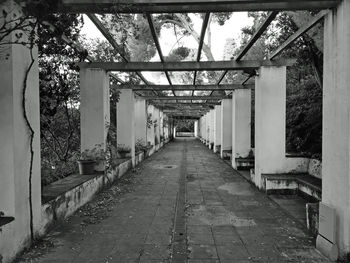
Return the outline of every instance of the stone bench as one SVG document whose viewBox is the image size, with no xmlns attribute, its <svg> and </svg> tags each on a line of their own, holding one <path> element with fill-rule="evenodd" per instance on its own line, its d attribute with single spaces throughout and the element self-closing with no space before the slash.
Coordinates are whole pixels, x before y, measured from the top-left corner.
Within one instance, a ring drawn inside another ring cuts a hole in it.
<svg viewBox="0 0 350 263">
<path fill-rule="evenodd" d="M 249 170 L 254 168 L 255 161 L 253 157 L 241 158 L 240 156 L 239 158 L 235 158 L 237 170 Z"/>
<path fill-rule="evenodd" d="M 320 179 L 305 173 L 306 174 L 262 174 L 264 188 L 267 194 L 297 194 L 302 196 L 313 201 L 321 201 L 322 193 L 322 180 Z"/>
</svg>

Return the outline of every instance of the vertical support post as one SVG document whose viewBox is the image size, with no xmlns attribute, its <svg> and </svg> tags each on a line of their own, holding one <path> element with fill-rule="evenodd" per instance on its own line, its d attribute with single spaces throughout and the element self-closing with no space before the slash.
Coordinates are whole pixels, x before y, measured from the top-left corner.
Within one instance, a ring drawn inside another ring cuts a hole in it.
<svg viewBox="0 0 350 263">
<path fill-rule="evenodd" d="M 206 115 L 206 132 L 207 130 L 206 135 L 206 144 L 209 148 L 210 144 L 210 137 L 211 129 L 210 131 L 211 118 L 210 113 L 209 111 Z"/>
<path fill-rule="evenodd" d="M 81 103 L 80 107 L 81 117 L 81 151 L 93 149 L 99 145 L 101 149 L 106 149 L 106 144 L 108 129 L 110 122 L 109 88 L 109 75 L 105 70 L 99 69 L 80 69 Z"/>
<path fill-rule="evenodd" d="M 162 111 L 160 111 L 160 138 L 161 138 L 160 142 L 162 142 L 162 138 L 164 141 L 164 115 Z"/>
<path fill-rule="evenodd" d="M 248 156 L 251 149 L 251 89 L 238 89 L 233 92 L 232 99 L 232 162 L 232 167 L 236 169 L 236 163 L 235 159 L 241 157 L 239 158 L 244 158 Z"/>
<path fill-rule="evenodd" d="M 194 137 L 197 138 L 198 137 L 199 125 L 198 127 L 199 120 L 196 120 L 194 123 Z"/>
<path fill-rule="evenodd" d="M 214 149 L 214 139 L 215 123 L 214 121 L 215 117 L 215 111 L 213 108 L 212 111 L 211 109 L 209 113 L 210 119 L 210 138 L 209 147 L 210 149 Z"/>
<path fill-rule="evenodd" d="M 136 142 L 138 141 L 142 141 L 143 143 L 147 144 L 147 113 L 146 100 L 140 99 L 136 99 L 135 102 L 135 134 Z"/>
<path fill-rule="evenodd" d="M 158 108 L 154 107 L 154 113 L 155 129 L 155 141 L 156 145 L 160 144 L 160 112 Z"/>
<path fill-rule="evenodd" d="M 221 103 L 221 130 L 220 128 L 221 134 L 221 147 L 220 154 L 221 158 L 223 158 L 227 157 L 227 152 L 231 151 L 232 149 L 232 100 L 230 99 L 223 99 Z"/>
<path fill-rule="evenodd" d="M 260 67 L 259 74 L 256 78 L 255 99 L 255 168 L 254 170 L 255 174 L 253 179 L 256 186 L 260 188 L 264 187 L 261 178 L 261 174 L 268 173 L 276 173 L 283 172 L 283 168 L 285 157 L 285 147 L 286 135 L 285 131 L 286 127 L 286 67 Z"/>
<path fill-rule="evenodd" d="M 335 229 L 329 228 L 330 232 L 335 233 L 335 239 L 333 244 L 338 246 L 340 258 L 347 260 L 350 252 L 350 194 L 349 190 L 350 180 L 350 110 L 350 91 L 349 87 L 350 79 L 350 51 L 349 47 L 350 39 L 350 0 L 344 0 L 326 16 L 324 26 L 324 47 L 323 92 L 323 121 L 322 162 L 322 205 L 328 206 L 335 210 L 336 224 Z M 322 235 L 329 240 L 332 239 L 320 232 L 317 241 L 317 247 L 328 256 L 332 258 L 336 257 L 330 246 L 323 246 L 321 241 Z M 320 214 L 320 227 L 328 222 L 331 222 L 331 214 Z"/>
<path fill-rule="evenodd" d="M 206 125 L 207 119 L 207 114 L 205 114 L 202 118 L 203 122 L 202 125 L 203 129 L 202 127 L 202 133 L 203 143 L 206 144 L 207 136 L 207 123 Z"/>
<path fill-rule="evenodd" d="M 31 149 L 30 144 L 31 134 L 24 118 L 24 109 L 22 104 L 25 75 L 32 61 L 29 48 L 21 45 L 7 44 L 18 40 L 14 31 L 2 40 L 3 44 L 0 49 L 0 106 L 1 112 L 0 119 L 1 123 L 0 128 L 0 209 L 5 216 L 14 217 L 14 221 L 1 227 L 0 240 L 0 261 L 10 262 L 19 251 L 30 244 L 31 230 L 31 221 L 34 231 L 38 230 L 41 218 L 41 176 L 40 133 L 39 90 L 38 56 L 37 47 L 33 48 L 34 63 L 27 75 L 25 101 L 26 116 L 34 132 L 32 147 L 34 153 L 33 157 L 31 183 L 30 179 L 30 169 Z M 22 14 L 21 7 L 13 1 L 0 3 L 0 10 L 5 9 L 10 17 L 15 14 L 19 18 Z M 32 204 L 32 212 L 30 212 L 30 199 Z M 2 21 L 0 16 L 0 25 Z"/>
<path fill-rule="evenodd" d="M 149 104 L 147 107 L 147 118 L 149 121 L 147 129 L 147 143 L 153 146 L 155 146 L 155 141 L 154 124 L 153 125 L 154 117 L 154 106 Z"/>
<path fill-rule="evenodd" d="M 119 101 L 117 104 L 117 140 L 118 144 L 122 144 L 131 149 L 131 156 L 133 168 L 135 165 L 135 115 L 134 111 L 135 107 L 134 103 L 134 95 L 132 89 L 121 90 Z"/>
<path fill-rule="evenodd" d="M 214 116 L 214 150 L 213 148 L 214 153 L 220 152 L 219 151 L 221 143 L 221 105 L 216 105 L 214 111 L 215 109 Z"/>
</svg>

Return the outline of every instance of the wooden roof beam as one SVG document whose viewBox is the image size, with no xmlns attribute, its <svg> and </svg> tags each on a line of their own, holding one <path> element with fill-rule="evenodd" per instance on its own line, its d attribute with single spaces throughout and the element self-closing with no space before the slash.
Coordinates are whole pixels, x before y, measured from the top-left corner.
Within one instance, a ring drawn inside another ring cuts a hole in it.
<svg viewBox="0 0 350 263">
<path fill-rule="evenodd" d="M 159 39 L 156 31 L 154 26 L 154 22 L 151 14 L 149 13 L 146 14 L 148 22 L 150 27 L 151 33 L 157 49 L 159 57 L 160 57 L 161 62 L 165 62 L 164 58 L 159 41 Z M 164 72 L 168 81 L 171 86 L 172 84 L 172 82 L 169 74 L 168 71 L 166 71 Z M 174 96 L 176 95 L 173 89 L 172 92 Z"/>
<path fill-rule="evenodd" d="M 222 96 L 162 96 L 140 96 L 140 98 L 148 100 L 219 100 L 227 98 L 231 98 L 230 97 L 225 95 L 220 95 Z"/>
<path fill-rule="evenodd" d="M 188 91 L 192 90 L 199 91 L 223 90 L 249 89 L 254 89 L 254 85 L 229 84 L 221 85 L 195 85 L 197 86 L 189 85 L 132 85 L 127 84 L 123 85 L 116 85 L 112 86 L 118 89 L 131 89 L 135 91 L 142 91 L 157 90 L 168 91 L 172 90 L 179 91 Z"/>
<path fill-rule="evenodd" d="M 125 62 L 129 62 L 128 58 L 124 55 L 124 52 L 119 46 L 110 33 L 107 28 L 105 28 L 103 24 L 101 22 L 96 15 L 89 13 L 85 14 L 88 16 L 90 20 L 94 23 L 97 28 L 110 44 L 119 54 L 123 60 Z M 136 73 L 139 77 L 145 84 L 149 84 L 149 83 L 142 74 L 141 72 L 136 71 Z"/>
<path fill-rule="evenodd" d="M 340 1 L 338 0 L 273 0 L 222 0 L 218 1 L 210 0 L 143 0 L 145 1 L 137 0 L 105 0 L 101 1 L 91 0 L 58 0 L 58 12 L 71 13 L 143 13 L 147 12 L 154 13 L 193 13 L 216 12 L 227 12 L 250 11 L 271 11 L 284 10 L 288 11 L 295 10 L 305 10 L 314 9 L 318 10 L 335 7 Z"/>
<path fill-rule="evenodd" d="M 265 31 L 267 28 L 275 18 L 277 16 L 278 12 L 279 11 L 271 11 L 268 15 L 266 19 L 261 23 L 259 27 L 247 43 L 241 50 L 235 59 L 237 61 L 241 60 L 243 57 L 250 49 L 261 36 Z M 217 82 L 218 86 L 224 78 L 228 71 L 229 70 L 225 70 L 221 75 L 218 80 Z"/>
<path fill-rule="evenodd" d="M 203 107 L 212 107 L 216 105 L 220 105 L 220 102 L 181 102 L 181 101 L 177 103 L 176 102 L 162 101 L 163 102 L 155 101 L 151 101 L 149 102 L 153 105 L 162 107 L 163 106 L 170 106 L 177 105 L 182 106 L 182 105 L 186 106 L 195 105 L 195 106 L 199 105 Z"/>
<path fill-rule="evenodd" d="M 207 28 L 210 16 L 210 12 L 206 12 L 205 16 L 203 20 L 200 36 L 198 50 L 197 49 L 197 54 L 196 61 L 199 62 L 201 57 L 201 54 L 204 42 L 204 38 L 206 33 Z M 193 85 L 197 85 L 196 84 L 197 71 L 194 71 L 193 84 Z M 193 97 L 193 92 L 192 95 Z"/>
<path fill-rule="evenodd" d="M 316 15 L 306 24 L 289 37 L 286 41 L 273 52 L 269 55 L 268 59 L 272 60 L 273 59 L 277 56 L 284 50 L 287 48 L 303 34 L 313 27 L 316 24 L 324 18 L 324 16 L 330 12 L 329 10 L 322 10 Z"/>
<path fill-rule="evenodd" d="M 135 71 L 185 71 L 204 70 L 208 71 L 225 70 L 254 70 L 259 68 L 262 66 L 290 66 L 295 63 L 296 59 L 286 59 L 282 60 L 254 60 L 232 61 L 208 61 L 196 62 L 192 61 L 174 62 L 127 62 L 89 62 L 91 63 L 82 62 L 77 64 L 82 68 L 100 68 L 109 71 L 122 71 L 126 72 Z"/>
</svg>

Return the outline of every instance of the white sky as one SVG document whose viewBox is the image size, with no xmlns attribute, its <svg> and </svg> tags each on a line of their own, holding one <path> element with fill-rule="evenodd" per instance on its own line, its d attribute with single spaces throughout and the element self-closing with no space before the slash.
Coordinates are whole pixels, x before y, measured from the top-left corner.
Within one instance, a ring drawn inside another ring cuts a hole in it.
<svg viewBox="0 0 350 263">
<path fill-rule="evenodd" d="M 234 38 L 239 47 L 241 30 L 244 26 L 249 26 L 253 24 L 253 19 L 248 17 L 247 12 L 235 12 L 228 21 L 227 20 L 223 26 L 213 23 L 211 24 L 212 42 L 212 52 L 215 60 L 222 60 L 223 58 L 224 47 L 227 39 Z M 173 47 L 177 47 L 176 42 L 176 38 L 172 29 L 162 28 L 159 40 L 164 56 L 167 56 Z M 104 39 L 103 35 L 99 31 L 86 15 L 84 15 L 84 25 L 81 32 L 84 35 L 89 39 L 97 38 Z M 145 72 L 144 75 L 147 79 L 158 84 L 167 84 L 165 76 L 159 77 L 159 73 Z M 180 43 L 185 47 L 197 49 L 199 44 L 190 36 L 182 39 Z M 194 14 L 190 14 L 192 20 L 194 24 L 194 29 L 200 34 L 202 23 L 202 19 Z M 151 61 L 159 61 L 157 54 Z"/>
</svg>

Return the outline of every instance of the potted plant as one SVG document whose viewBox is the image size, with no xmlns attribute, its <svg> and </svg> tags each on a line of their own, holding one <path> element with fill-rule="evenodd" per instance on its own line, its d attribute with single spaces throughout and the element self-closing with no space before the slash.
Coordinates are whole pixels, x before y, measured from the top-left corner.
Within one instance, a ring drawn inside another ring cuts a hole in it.
<svg viewBox="0 0 350 263">
<path fill-rule="evenodd" d="M 136 154 L 141 152 L 145 152 L 146 154 L 147 149 L 148 149 L 145 143 L 142 139 L 138 139 L 136 143 L 135 144 L 135 152 Z"/>
<path fill-rule="evenodd" d="M 122 157 L 122 159 L 125 158 L 130 157 L 131 148 L 126 146 L 123 144 L 118 144 L 117 147 L 117 151 L 121 159 Z"/>
<path fill-rule="evenodd" d="M 79 173 L 83 175 L 86 175 L 93 174 L 96 172 L 103 172 L 105 168 L 105 151 L 102 147 L 102 145 L 97 145 L 92 149 L 87 149 L 82 152 L 78 161 L 77 160 L 79 167 Z"/>
</svg>

